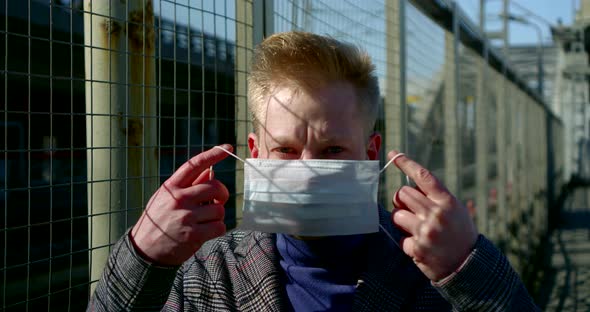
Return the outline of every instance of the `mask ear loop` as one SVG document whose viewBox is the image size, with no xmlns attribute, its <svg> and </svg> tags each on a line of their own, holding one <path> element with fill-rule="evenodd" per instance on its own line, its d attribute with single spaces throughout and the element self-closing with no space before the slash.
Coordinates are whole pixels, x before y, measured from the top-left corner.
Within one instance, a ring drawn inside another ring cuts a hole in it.
<svg viewBox="0 0 590 312">
<path fill-rule="evenodd" d="M 379 175 L 381 175 L 388 167 L 390 165 L 398 158 L 406 155 L 403 153 L 398 153 L 398 154 L 394 156 L 391 160 L 388 161 L 384 167 L 380 170 Z M 399 244 L 387 230 L 380 224 L 379 225 L 380 229 L 384 232 L 389 239 L 400 249 L 402 249 L 402 248 Z M 408 176 L 406 174 L 406 180 L 408 184 L 409 186 L 410 184 L 410 180 Z"/>
<path fill-rule="evenodd" d="M 402 249 L 402 248 L 399 244 L 387 230 L 380 224 L 379 225 L 379 226 L 381 229 L 392 242 L 400 249 Z"/>
<path fill-rule="evenodd" d="M 246 164 L 250 165 L 247 161 L 241 158 L 235 154 L 224 148 L 220 146 L 213 146 L 213 148 L 216 148 L 221 150 L 232 156 L 237 159 Z"/>
<path fill-rule="evenodd" d="M 380 170 L 379 175 L 383 173 L 387 168 L 387 167 L 391 164 L 398 158 L 406 155 L 403 153 L 398 153 L 398 154 L 394 156 L 391 160 L 388 161 L 384 167 Z"/>
</svg>

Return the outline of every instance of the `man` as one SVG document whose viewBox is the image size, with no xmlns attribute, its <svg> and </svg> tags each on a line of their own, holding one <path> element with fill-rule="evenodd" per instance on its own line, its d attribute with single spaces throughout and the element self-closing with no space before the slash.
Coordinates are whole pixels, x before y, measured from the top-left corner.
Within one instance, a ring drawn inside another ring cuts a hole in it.
<svg viewBox="0 0 590 312">
<path fill-rule="evenodd" d="M 281 234 L 237 230 L 225 233 L 223 205 L 230 195 L 222 183 L 211 177 L 210 167 L 228 156 L 222 149 L 212 149 L 196 156 L 179 168 L 152 197 L 139 221 L 115 246 L 89 306 L 89 310 L 115 310 L 126 309 L 277 311 L 358 310 L 489 311 L 503 310 L 524 311 L 536 309 L 524 286 L 503 255 L 485 238 L 478 234 L 466 208 L 429 172 L 407 157 L 398 156 L 394 164 L 417 183 L 417 188 L 403 187 L 393 196 L 394 212 L 379 211 L 380 226 L 385 230 L 376 233 L 314 238 Z M 324 159 L 377 160 L 381 146 L 381 136 L 373 131 L 379 100 L 378 84 L 373 65 L 366 54 L 355 47 L 329 38 L 307 33 L 291 32 L 276 34 L 264 40 L 255 52 L 249 82 L 249 103 L 256 131 L 248 136 L 248 144 L 252 158 L 295 160 Z M 224 144 L 223 149 L 231 151 L 231 146 Z M 392 150 L 389 159 L 399 154 Z"/>
</svg>

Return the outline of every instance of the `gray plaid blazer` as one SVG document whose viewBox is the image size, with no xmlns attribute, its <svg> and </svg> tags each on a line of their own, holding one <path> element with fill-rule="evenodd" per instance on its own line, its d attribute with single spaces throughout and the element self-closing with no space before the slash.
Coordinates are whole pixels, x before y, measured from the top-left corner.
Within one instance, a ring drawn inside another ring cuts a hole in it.
<svg viewBox="0 0 590 312">
<path fill-rule="evenodd" d="M 182 311 L 287 311 L 291 309 L 284 285 L 274 234 L 236 230 L 208 242 L 191 258 L 180 267 L 160 267 L 147 262 L 137 253 L 126 235 L 114 246 L 102 276 L 88 305 L 88 311 L 147 310 Z M 505 257 L 481 234 L 472 253 L 462 269 L 440 283 L 431 283 L 414 264 L 382 231 L 375 236 L 381 248 L 372 248 L 367 256 L 369 263 L 367 271 L 362 274 L 357 287 L 351 311 L 538 311 L 518 276 L 513 270 Z M 401 234 L 391 224 L 389 212 L 380 210 L 380 222 L 394 238 L 399 239 Z"/>
</svg>

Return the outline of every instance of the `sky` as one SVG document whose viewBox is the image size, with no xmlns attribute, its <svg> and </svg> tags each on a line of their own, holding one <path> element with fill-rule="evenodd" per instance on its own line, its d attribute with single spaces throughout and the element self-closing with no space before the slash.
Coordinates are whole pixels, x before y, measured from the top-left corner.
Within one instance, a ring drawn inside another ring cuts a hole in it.
<svg viewBox="0 0 590 312">
<path fill-rule="evenodd" d="M 579 6 L 579 2 L 585 0 L 508 0 L 511 2 L 510 9 L 510 14 L 527 18 L 541 28 L 542 34 L 542 38 L 544 42 L 551 42 L 551 36 L 548 23 L 555 25 L 560 17 L 565 25 L 571 25 L 573 21 L 574 10 Z M 536 44 L 538 41 L 538 35 L 536 30 L 532 26 L 511 22 L 509 27 L 510 39 L 510 44 L 514 45 L 523 44 Z M 501 21 L 498 15 L 502 9 L 502 0 L 486 0 L 486 31 L 493 31 L 501 29 Z M 203 1 L 203 9 L 220 14 L 226 14 L 234 11 L 233 1 Z M 479 6 L 480 0 L 455 0 L 467 15 L 477 24 L 479 23 Z M 162 1 L 162 11 L 174 16 L 174 7 L 173 2 Z M 187 14 L 186 10 L 176 9 L 177 20 L 182 21 L 187 21 Z M 184 5 L 189 3 L 196 8 L 200 9 L 201 1 L 190 2 L 187 0 L 178 0 L 175 2 Z M 192 24 L 199 24 L 193 26 L 200 26 L 202 21 L 196 16 L 189 22 Z M 203 14 L 205 24 L 207 24 L 207 18 L 214 15 Z M 226 36 L 233 38 L 233 30 L 232 28 Z M 540 18 L 532 17 L 527 10 L 531 11 Z M 154 11 L 158 12 L 160 8 L 157 4 Z"/>
<path fill-rule="evenodd" d="M 510 0 L 511 3 L 509 11 L 511 15 L 522 16 L 541 27 L 543 42 L 551 42 L 551 34 L 547 22 L 556 25 L 559 17 L 565 25 L 571 25 L 573 21 L 574 9 L 578 7 L 581 0 Z M 511 45 L 525 44 L 535 44 L 539 41 L 537 32 L 533 26 L 519 24 L 515 22 L 511 22 L 509 26 L 510 42 Z M 486 0 L 486 31 L 493 31 L 501 29 L 501 21 L 498 15 L 502 9 L 502 0 Z M 480 0 L 455 0 L 463 10 L 475 23 L 479 23 L 479 6 Z M 539 18 L 531 17 L 530 13 L 522 9 L 522 7 L 531 11 L 536 15 L 544 19 L 546 22 L 541 21 Z"/>
</svg>

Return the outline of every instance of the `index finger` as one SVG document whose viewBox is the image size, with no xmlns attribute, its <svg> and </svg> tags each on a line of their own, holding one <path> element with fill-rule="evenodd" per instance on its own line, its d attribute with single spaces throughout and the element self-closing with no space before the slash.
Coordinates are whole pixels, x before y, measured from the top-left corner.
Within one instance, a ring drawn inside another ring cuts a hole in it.
<svg viewBox="0 0 590 312">
<path fill-rule="evenodd" d="M 445 186 L 428 170 L 405 155 L 399 155 L 400 153 L 394 150 L 388 153 L 388 158 L 398 157 L 394 160 L 394 164 L 405 174 L 411 178 L 425 195 L 433 199 L 442 199 L 448 197 L 449 193 Z"/>
<path fill-rule="evenodd" d="M 229 153 L 217 148 L 213 148 L 195 156 L 183 164 L 168 180 L 171 185 L 183 188 L 191 186 L 193 181 L 198 178 L 200 174 L 211 166 L 227 157 Z M 232 146 L 228 144 L 219 146 L 231 152 L 233 150 Z"/>
</svg>

